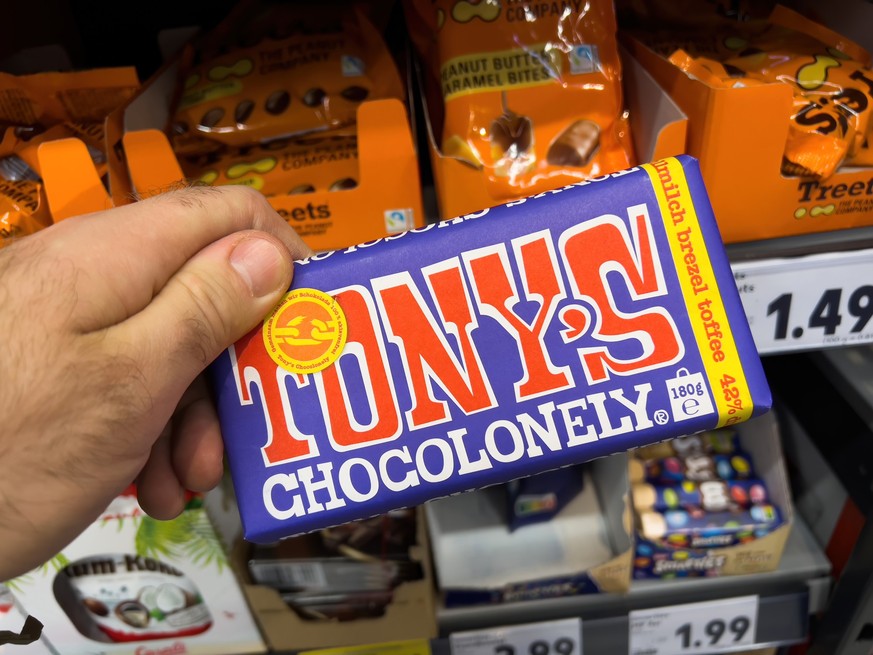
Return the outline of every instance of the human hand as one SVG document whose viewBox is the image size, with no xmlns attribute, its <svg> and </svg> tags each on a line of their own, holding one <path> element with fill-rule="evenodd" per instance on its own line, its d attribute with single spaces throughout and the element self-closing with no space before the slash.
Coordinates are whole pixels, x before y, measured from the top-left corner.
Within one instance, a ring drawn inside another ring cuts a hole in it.
<svg viewBox="0 0 873 655">
<path fill-rule="evenodd" d="M 156 518 L 173 518 L 184 508 L 184 490 L 205 491 L 216 485 L 222 474 L 223 447 L 216 416 L 200 374 L 212 360 L 266 316 L 290 285 L 293 261 L 310 251 L 258 192 L 231 186 L 182 189 L 127 206 L 67 220 L 0 250 L 0 396 L 4 406 L 0 429 L 0 582 L 50 559 L 94 520 L 115 496 L 135 479 L 142 508 Z"/>
</svg>

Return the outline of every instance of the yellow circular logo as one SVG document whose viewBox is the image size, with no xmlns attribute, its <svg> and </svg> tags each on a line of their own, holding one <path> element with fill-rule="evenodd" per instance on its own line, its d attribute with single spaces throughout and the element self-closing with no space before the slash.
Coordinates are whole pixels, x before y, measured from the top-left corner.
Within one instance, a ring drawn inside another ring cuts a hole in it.
<svg viewBox="0 0 873 655">
<path fill-rule="evenodd" d="M 264 322 L 263 339 L 268 354 L 280 367 L 292 373 L 309 374 L 325 369 L 338 359 L 346 342 L 347 326 L 344 313 L 334 297 L 316 289 L 303 288 L 289 291 Z"/>
</svg>

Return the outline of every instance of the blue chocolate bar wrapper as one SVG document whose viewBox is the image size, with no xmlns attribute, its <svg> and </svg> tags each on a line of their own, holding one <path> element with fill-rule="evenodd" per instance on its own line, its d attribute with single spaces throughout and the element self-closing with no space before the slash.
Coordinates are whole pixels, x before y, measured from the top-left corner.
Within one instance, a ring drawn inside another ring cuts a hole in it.
<svg viewBox="0 0 873 655">
<path fill-rule="evenodd" d="M 220 418 L 246 539 L 263 543 L 588 460 L 673 437 L 731 425 L 770 409 L 771 398 L 695 159 L 684 157 L 666 159 L 347 249 L 322 253 L 296 263 L 292 289 L 261 325 L 225 352 L 211 367 Z"/>
</svg>

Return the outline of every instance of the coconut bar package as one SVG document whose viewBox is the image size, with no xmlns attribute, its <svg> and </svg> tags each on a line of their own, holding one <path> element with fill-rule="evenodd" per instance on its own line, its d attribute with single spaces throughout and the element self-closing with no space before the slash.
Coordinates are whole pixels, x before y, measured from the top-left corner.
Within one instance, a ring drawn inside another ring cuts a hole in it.
<svg viewBox="0 0 873 655">
<path fill-rule="evenodd" d="M 320 253 L 297 263 L 292 288 L 262 324 L 224 353 L 212 367 L 220 416 L 246 539 L 265 542 L 419 504 L 431 499 L 539 473 L 678 436 L 735 424 L 769 409 L 771 399 L 695 159 L 681 156 L 618 172 L 347 249 Z"/>
</svg>

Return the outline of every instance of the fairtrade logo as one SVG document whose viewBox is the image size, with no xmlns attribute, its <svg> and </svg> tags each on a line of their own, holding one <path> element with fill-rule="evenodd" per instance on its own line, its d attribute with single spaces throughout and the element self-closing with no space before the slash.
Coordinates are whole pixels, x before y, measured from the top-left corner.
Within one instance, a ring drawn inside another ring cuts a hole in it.
<svg viewBox="0 0 873 655">
<path fill-rule="evenodd" d="M 308 374 L 323 370 L 337 360 L 346 342 L 347 326 L 344 314 L 335 298 L 319 290 L 303 288 L 294 290 L 288 293 L 264 323 L 263 338 L 266 349 L 272 360 L 283 369 L 293 373 Z"/>
</svg>

